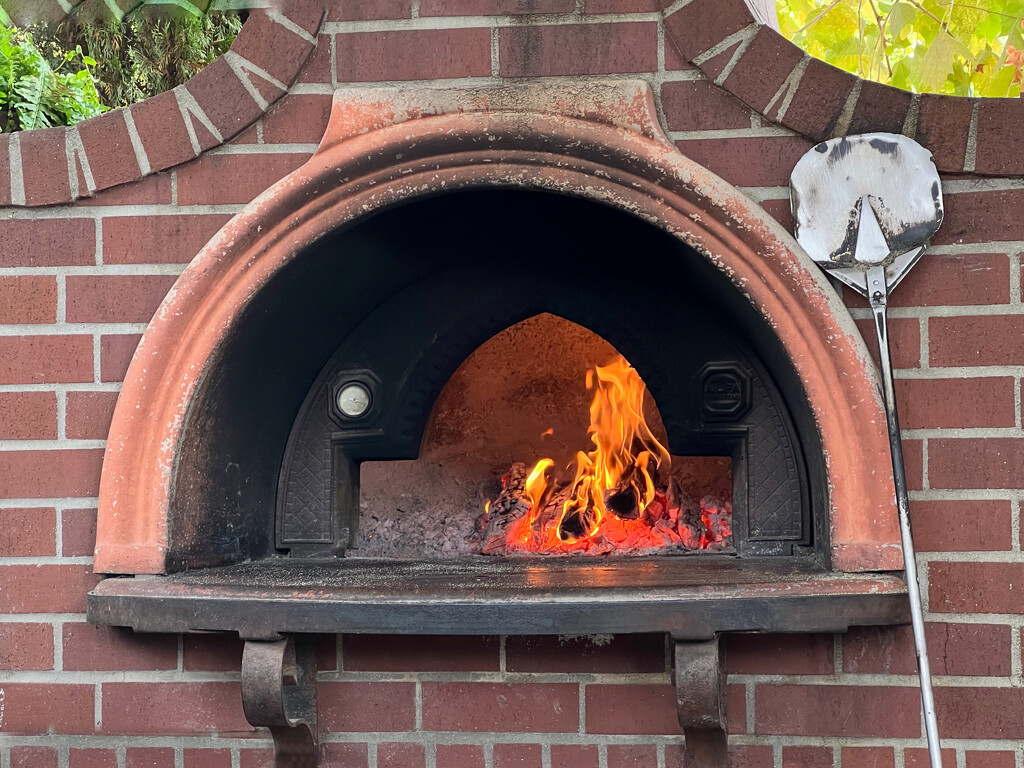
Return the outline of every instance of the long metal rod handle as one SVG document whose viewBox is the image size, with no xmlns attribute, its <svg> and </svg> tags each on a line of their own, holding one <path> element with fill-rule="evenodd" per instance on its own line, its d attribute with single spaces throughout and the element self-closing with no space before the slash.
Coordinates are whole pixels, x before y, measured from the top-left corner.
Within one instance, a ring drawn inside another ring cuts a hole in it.
<svg viewBox="0 0 1024 768">
<path fill-rule="evenodd" d="M 930 669 L 926 643 L 920 585 L 910 523 L 908 490 L 902 448 L 902 443 L 894 389 L 894 380 L 887 329 L 886 306 L 886 292 L 884 287 L 879 291 L 872 291 L 869 298 L 873 314 L 881 364 L 885 403 L 903 553 L 920 683 L 921 695 L 929 754 L 932 768 L 941 768 L 942 762 Z"/>
</svg>

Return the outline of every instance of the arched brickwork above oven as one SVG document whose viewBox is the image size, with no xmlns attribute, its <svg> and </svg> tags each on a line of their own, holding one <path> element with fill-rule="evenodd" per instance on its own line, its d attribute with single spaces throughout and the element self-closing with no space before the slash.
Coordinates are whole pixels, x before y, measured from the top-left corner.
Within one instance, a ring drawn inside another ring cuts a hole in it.
<svg viewBox="0 0 1024 768">
<path fill-rule="evenodd" d="M 981 175 L 1005 176 L 1024 175 L 1024 156 L 1016 149 L 1024 138 L 1024 99 L 983 99 L 912 93 L 861 79 L 807 55 L 775 31 L 757 22 L 744 0 L 683 0 L 665 4 L 664 17 L 666 37 L 684 59 L 696 65 L 709 79 L 769 119 L 816 141 L 835 136 L 879 131 L 905 134 L 931 150 L 940 171 L 948 173 L 972 172 Z"/>
<path fill-rule="evenodd" d="M 157 573 L 253 557 L 236 522 L 254 513 L 259 535 L 265 538 L 273 499 L 253 502 L 260 510 L 240 510 L 230 525 L 217 517 L 228 507 L 204 503 L 202 467 L 225 394 L 216 390 L 228 373 L 221 364 L 240 347 L 287 371 L 295 344 L 245 336 L 246 312 L 267 294 L 289 305 L 294 316 L 306 311 L 301 293 L 288 292 L 290 270 L 327 234 L 399 204 L 451 191 L 500 188 L 560 193 L 612 206 L 655 226 L 700 254 L 755 306 L 793 365 L 820 440 L 832 567 L 841 571 L 894 570 L 902 566 L 892 487 L 879 479 L 892 471 L 878 385 L 863 342 L 822 274 L 776 222 L 728 184 L 678 153 L 657 125 L 650 88 L 640 82 L 575 84 L 558 91 L 548 87 L 457 89 L 359 89 L 337 92 L 328 133 L 310 161 L 262 195 L 226 225 L 180 277 L 146 331 L 124 382 L 107 445 L 100 490 L 96 570 L 114 573 Z M 236 550 L 187 559 L 198 537 L 217 538 Z M 274 405 L 273 397 L 247 410 L 259 422 Z"/>
<path fill-rule="evenodd" d="M 0 206 L 37 206 L 67 203 L 184 163 L 236 136 L 265 114 L 289 89 L 316 46 L 316 35 L 325 11 L 317 0 L 285 0 L 272 8 L 253 10 L 227 53 L 212 62 L 186 84 L 126 108 L 117 109 L 75 125 L 0 135 Z"/>
</svg>

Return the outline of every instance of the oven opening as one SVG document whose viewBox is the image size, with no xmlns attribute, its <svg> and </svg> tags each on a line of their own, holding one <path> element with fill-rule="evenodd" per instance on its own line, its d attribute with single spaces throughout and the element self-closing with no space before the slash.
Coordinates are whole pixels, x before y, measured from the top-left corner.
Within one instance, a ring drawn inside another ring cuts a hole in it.
<svg viewBox="0 0 1024 768">
<path fill-rule="evenodd" d="M 732 552 L 732 464 L 730 456 L 674 455 L 656 403 L 637 370 L 609 342 L 581 326 L 549 313 L 538 314 L 501 331 L 475 350 L 448 381 L 433 407 L 417 460 L 365 462 L 361 463 L 359 521 L 352 557 L 425 558 L 683 554 L 703 551 Z"/>
</svg>

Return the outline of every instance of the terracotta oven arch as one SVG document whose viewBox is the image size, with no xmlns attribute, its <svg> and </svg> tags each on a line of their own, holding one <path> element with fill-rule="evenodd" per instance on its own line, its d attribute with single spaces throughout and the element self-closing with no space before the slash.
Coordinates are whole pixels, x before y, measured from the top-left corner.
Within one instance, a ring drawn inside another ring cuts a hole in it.
<svg viewBox="0 0 1024 768">
<path fill-rule="evenodd" d="M 338 91 L 325 139 L 309 162 L 263 194 L 225 226 L 179 278 L 146 331 L 128 371 L 112 423 L 102 472 L 95 567 L 101 573 L 156 574 L 252 559 L 271 548 L 274 478 L 253 479 L 233 462 L 221 463 L 212 446 L 225 408 L 247 406 L 254 435 L 286 435 L 296 409 L 331 350 L 311 341 L 313 361 L 287 392 L 249 382 L 262 399 L 225 405 L 222 389 L 231 375 L 224 363 L 231 354 L 263 358 L 269 371 L 290 366 L 298 353 L 285 334 L 253 321 L 253 316 L 284 301 L 293 317 L 308 311 L 292 292 L 296 266 L 324 237 L 397 205 L 453 191 L 519 189 L 573 196 L 614 208 L 647 222 L 695 250 L 751 302 L 788 356 L 809 404 L 822 451 L 831 567 L 841 571 L 898 570 L 902 565 L 891 484 L 878 481 L 891 471 L 879 390 L 865 346 L 828 283 L 791 237 L 744 195 L 678 153 L 658 127 L 649 86 L 636 82 L 574 84 L 561 92 L 541 86 L 480 89 L 362 89 Z M 237 476 L 231 498 L 215 504 L 203 493 L 204 471 Z M 221 542 L 214 551 L 201 544 L 211 539 Z M 273 414 L 274 401 L 288 405 Z"/>
</svg>

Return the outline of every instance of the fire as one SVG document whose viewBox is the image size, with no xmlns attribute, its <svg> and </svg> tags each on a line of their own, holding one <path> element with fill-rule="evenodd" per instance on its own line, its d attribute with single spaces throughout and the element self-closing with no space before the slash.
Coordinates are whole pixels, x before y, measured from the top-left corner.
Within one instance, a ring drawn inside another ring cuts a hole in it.
<svg viewBox="0 0 1024 768">
<path fill-rule="evenodd" d="M 687 549 L 728 547 L 732 511 L 700 503 L 700 522 L 681 519 L 681 511 L 673 493 L 670 478 L 671 456 L 650 430 L 642 412 L 646 388 L 636 371 L 621 357 L 607 365 L 587 370 L 586 387 L 593 392 L 588 433 L 593 448 L 588 452 L 579 451 L 567 496 L 559 484 L 552 458 L 541 459 L 528 474 L 522 487 L 522 496 L 530 510 L 506 527 L 503 544 L 505 552 L 607 552 L 619 549 L 641 551 L 679 544 Z"/>
</svg>

